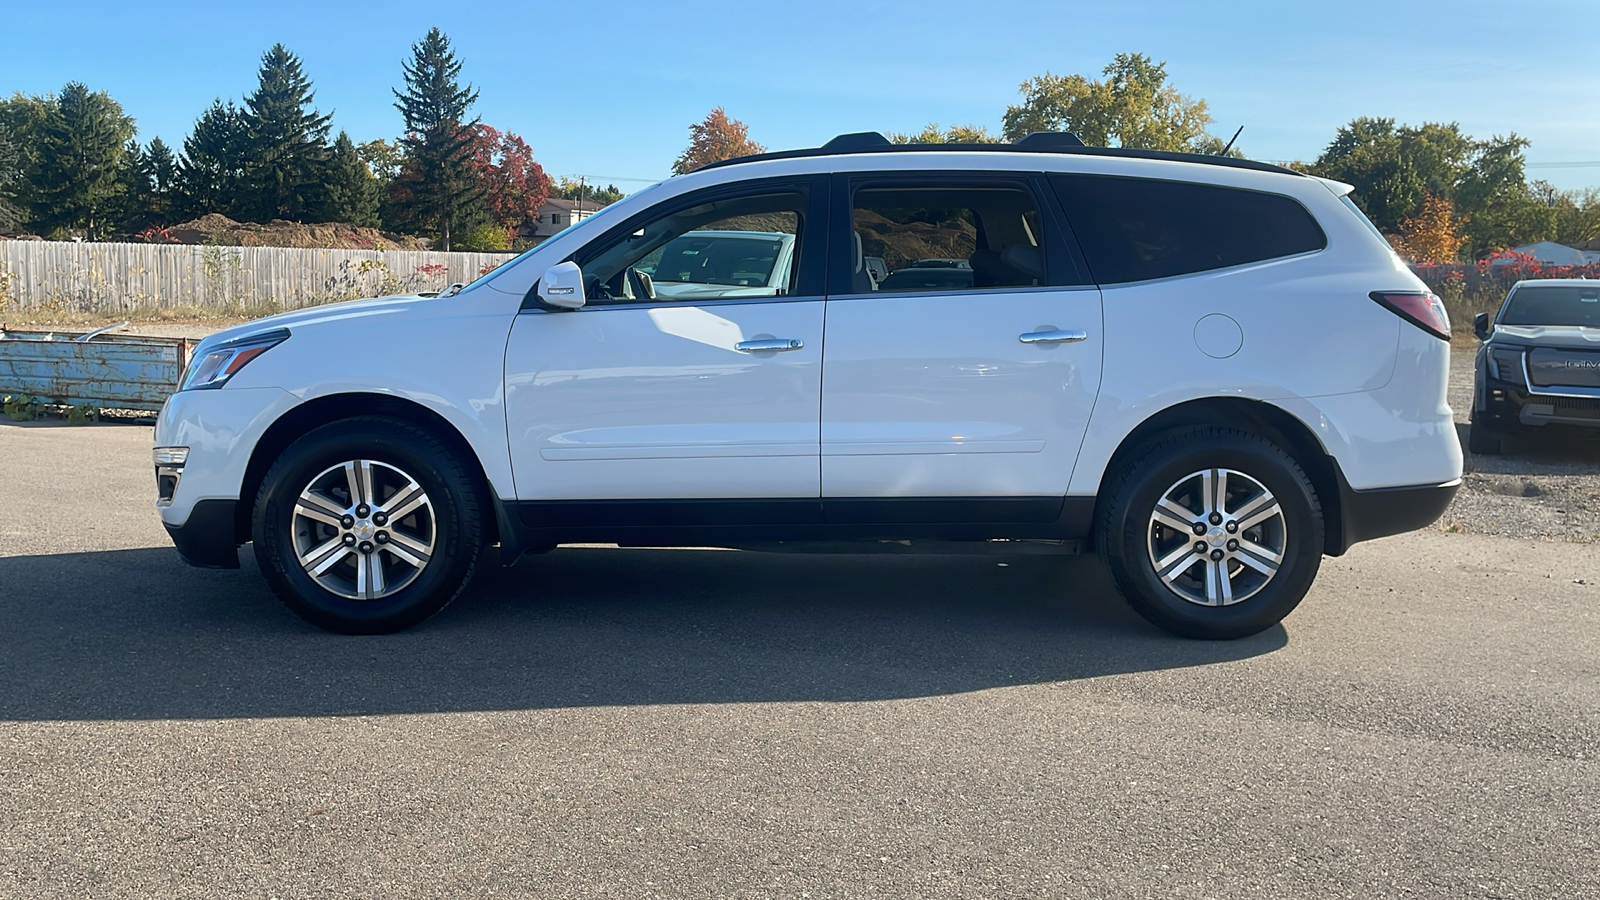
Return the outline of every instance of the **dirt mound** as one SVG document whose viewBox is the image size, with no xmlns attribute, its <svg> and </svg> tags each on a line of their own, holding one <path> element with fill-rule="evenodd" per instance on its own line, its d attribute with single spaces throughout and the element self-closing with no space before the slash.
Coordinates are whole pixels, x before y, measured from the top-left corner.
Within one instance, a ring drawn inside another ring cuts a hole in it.
<svg viewBox="0 0 1600 900">
<path fill-rule="evenodd" d="M 882 257 L 891 272 L 918 259 L 943 258 L 968 258 L 976 248 L 976 228 L 968 221 L 954 219 L 936 224 L 919 221 L 898 222 L 870 210 L 856 210 L 855 226 L 862 239 L 864 255 Z"/>
<path fill-rule="evenodd" d="M 151 233 L 145 240 L 154 243 L 173 243 L 227 246 L 340 249 L 385 249 L 428 250 L 426 243 L 415 237 L 390 233 L 344 223 L 307 224 L 278 220 L 263 224 L 237 222 L 221 214 L 211 213 L 189 222 Z"/>
</svg>

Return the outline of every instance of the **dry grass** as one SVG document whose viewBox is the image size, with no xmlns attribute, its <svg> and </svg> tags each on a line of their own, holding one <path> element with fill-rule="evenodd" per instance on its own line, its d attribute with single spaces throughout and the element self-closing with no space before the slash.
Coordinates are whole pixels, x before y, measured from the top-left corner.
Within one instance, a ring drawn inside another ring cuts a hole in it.
<svg viewBox="0 0 1600 900">
<path fill-rule="evenodd" d="M 224 327 L 268 315 L 279 310 L 220 309 L 195 306 L 135 308 L 112 313 L 43 308 L 10 309 L 0 312 L 0 325 L 12 330 L 79 328 L 90 329 L 126 321 L 134 325 L 176 324 Z"/>
</svg>

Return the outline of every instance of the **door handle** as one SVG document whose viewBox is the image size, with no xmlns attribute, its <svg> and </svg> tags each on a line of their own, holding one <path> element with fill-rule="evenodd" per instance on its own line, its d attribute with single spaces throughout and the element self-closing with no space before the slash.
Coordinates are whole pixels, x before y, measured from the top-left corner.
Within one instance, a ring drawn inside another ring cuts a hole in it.
<svg viewBox="0 0 1600 900">
<path fill-rule="evenodd" d="M 801 339 L 762 339 L 760 340 L 747 340 L 736 343 L 735 347 L 736 351 L 751 353 L 769 351 L 776 352 L 802 349 L 804 345 Z"/>
<path fill-rule="evenodd" d="M 1024 333 L 1018 338 L 1022 343 L 1030 344 L 1068 343 L 1085 341 L 1088 336 L 1086 332 L 1075 330 L 1048 330 Z"/>
</svg>

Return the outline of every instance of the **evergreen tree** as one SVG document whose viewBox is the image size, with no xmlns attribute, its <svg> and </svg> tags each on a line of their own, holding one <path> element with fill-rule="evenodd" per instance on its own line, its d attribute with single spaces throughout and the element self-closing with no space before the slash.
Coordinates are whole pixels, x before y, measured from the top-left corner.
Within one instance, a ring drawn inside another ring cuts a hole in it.
<svg viewBox="0 0 1600 900">
<path fill-rule="evenodd" d="M 130 141 L 127 148 L 128 163 L 124 170 L 125 193 L 122 199 L 123 213 L 121 219 L 122 231 L 134 235 L 151 227 L 173 224 L 174 201 L 177 179 L 177 163 L 170 148 L 158 137 L 146 148 L 140 147 L 136 141 Z"/>
<path fill-rule="evenodd" d="M 38 185 L 41 203 L 40 223 L 47 228 L 62 228 L 82 232 L 88 239 L 104 237 L 115 223 L 117 198 L 124 191 L 123 168 L 126 162 L 126 142 L 134 135 L 134 123 L 106 93 L 89 91 L 83 83 L 68 83 L 55 102 L 55 110 L 42 128 Z"/>
<path fill-rule="evenodd" d="M 405 125 L 405 158 L 400 174 L 391 185 L 391 198 L 412 227 L 437 233 L 443 250 L 449 251 L 452 227 L 471 220 L 485 192 L 472 162 L 477 119 L 466 121 L 467 112 L 479 94 L 469 85 L 462 87 L 458 81 L 462 64 L 456 59 L 444 34 L 435 26 L 413 49 L 413 59 L 403 64 L 405 91 L 394 91 Z"/>
<path fill-rule="evenodd" d="M 300 60 L 281 44 L 275 44 L 262 58 L 258 89 L 244 99 L 243 119 L 246 129 L 245 185 L 250 199 L 247 209 L 249 218 L 263 222 L 273 219 L 316 220 L 328 201 L 324 183 L 328 173 L 329 154 L 327 144 L 330 115 L 319 115 L 312 106 L 314 96 L 309 79 L 303 73 Z"/>
<path fill-rule="evenodd" d="M 173 224 L 173 215 L 178 186 L 178 163 L 173 151 L 157 136 L 150 143 L 144 154 L 146 173 L 151 190 L 148 207 L 153 224 L 162 225 Z"/>
<path fill-rule="evenodd" d="M 44 128 L 46 123 L 53 118 L 57 106 L 53 98 L 18 93 L 7 99 L 0 99 L 0 126 L 9 132 L 9 140 L 16 154 L 14 166 L 15 180 L 10 189 L 13 195 L 10 201 L 15 208 L 21 225 L 33 227 L 43 206 L 38 189 Z"/>
<path fill-rule="evenodd" d="M 130 138 L 124 146 L 124 161 L 121 174 L 122 189 L 117 202 L 116 222 L 118 231 L 125 234 L 136 234 L 153 224 L 149 212 L 149 207 L 154 191 L 149 172 L 148 160 L 142 147 L 136 139 Z"/>
<path fill-rule="evenodd" d="M 22 211 L 15 203 L 17 187 L 22 182 L 21 157 L 15 145 L 10 139 L 9 129 L 4 122 L 0 122 L 0 232 L 8 231 L 22 222 Z"/>
<path fill-rule="evenodd" d="M 197 121 L 191 135 L 185 139 L 182 158 L 178 164 L 177 216 L 188 218 L 215 212 L 239 219 L 245 206 L 243 161 L 246 144 L 246 126 L 240 110 L 233 104 L 217 100 Z"/>
<path fill-rule="evenodd" d="M 327 185 L 329 199 L 324 217 L 329 221 L 345 222 L 360 226 L 375 227 L 379 225 L 380 186 L 347 133 L 341 131 L 333 147 Z"/>
</svg>

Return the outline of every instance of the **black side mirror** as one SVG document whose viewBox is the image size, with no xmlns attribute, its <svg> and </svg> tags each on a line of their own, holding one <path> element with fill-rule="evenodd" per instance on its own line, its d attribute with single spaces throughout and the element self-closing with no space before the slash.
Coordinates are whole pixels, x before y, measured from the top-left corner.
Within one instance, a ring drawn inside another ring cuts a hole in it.
<svg viewBox="0 0 1600 900">
<path fill-rule="evenodd" d="M 1490 332 L 1489 317 L 1487 313 L 1479 313 L 1475 315 L 1473 326 L 1474 334 L 1481 340 L 1488 340 Z"/>
</svg>

